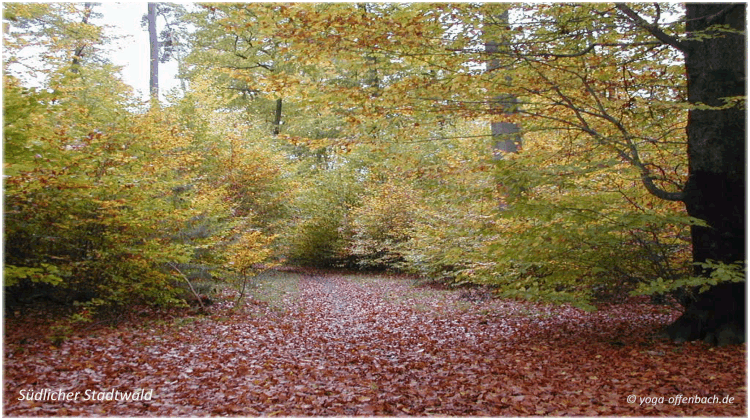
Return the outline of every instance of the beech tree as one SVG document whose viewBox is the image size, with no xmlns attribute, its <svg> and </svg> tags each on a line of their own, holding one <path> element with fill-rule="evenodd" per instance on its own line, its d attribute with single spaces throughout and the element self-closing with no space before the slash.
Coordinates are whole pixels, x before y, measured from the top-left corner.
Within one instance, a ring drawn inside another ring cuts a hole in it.
<svg viewBox="0 0 750 420">
<path fill-rule="evenodd" d="M 149 58 L 150 68 L 149 85 L 149 93 L 151 100 L 154 104 L 158 104 L 159 86 L 158 68 L 159 60 L 159 42 L 157 34 L 157 25 L 156 21 L 157 11 L 157 3 L 148 3 L 146 18 L 149 36 Z"/>
<path fill-rule="evenodd" d="M 746 161 L 746 35 L 746 5 L 713 3 L 709 4 L 686 3 L 686 36 L 681 38 L 664 33 L 658 26 L 650 23 L 626 5 L 618 4 L 617 8 L 634 23 L 660 41 L 680 51 L 685 57 L 689 111 L 687 128 L 689 175 L 683 191 L 659 197 L 684 201 L 688 214 L 707 223 L 692 227 L 693 258 L 697 275 L 710 278 L 718 276 L 717 269 L 722 264 L 740 264 L 743 271 L 746 258 Z M 678 341 L 701 339 L 710 342 L 728 343 L 745 340 L 746 281 L 741 271 L 732 281 L 714 284 L 691 304 L 684 315 L 668 328 L 669 336 Z"/>
<path fill-rule="evenodd" d="M 159 115 L 134 115 L 102 89 L 117 82 L 88 65 L 92 55 L 79 55 L 77 48 L 98 35 L 85 9 L 43 5 L 8 6 L 6 14 L 52 17 L 54 8 L 76 9 L 74 30 L 35 40 L 60 43 L 49 59 L 55 64 L 47 86 L 56 92 L 24 91 L 19 80 L 6 77 L 7 113 L 19 122 L 6 124 L 6 156 L 10 156 L 9 200 L 23 213 L 35 207 L 22 187 L 30 176 L 44 198 L 43 184 L 58 180 L 41 169 L 100 153 L 91 147 L 65 149 L 54 163 L 29 159 L 47 153 L 49 139 L 58 139 L 63 148 L 79 139 L 98 144 L 100 140 L 88 127 L 109 127 L 105 137 L 122 148 L 105 149 L 101 171 L 90 170 L 105 200 L 108 187 L 141 205 L 110 208 L 111 220 L 130 228 L 130 237 L 112 237 L 111 246 L 131 243 L 141 233 L 163 244 L 144 253 L 157 262 L 168 262 L 167 249 L 186 261 L 193 240 L 205 240 L 206 249 L 234 252 L 252 242 L 251 253 L 227 258 L 244 277 L 254 264 L 269 257 L 270 238 L 278 234 L 277 253 L 303 263 L 347 264 L 409 271 L 450 281 L 492 284 L 500 296 L 586 305 L 603 289 L 655 296 L 682 291 L 687 307 L 684 316 L 666 330 L 677 341 L 699 339 L 720 344 L 744 340 L 744 133 L 744 6 L 731 4 L 388 4 L 224 4 L 204 6 L 189 16 L 196 28 L 182 76 L 191 83 L 183 99 Z M 151 176 L 151 183 L 138 191 L 156 196 L 161 188 L 176 188 L 166 195 L 181 210 L 165 217 L 180 236 L 186 223 L 202 233 L 179 244 L 159 233 L 146 201 L 132 189 L 116 190 L 111 183 L 130 169 L 134 180 Z M 40 218 L 28 235 L 22 217 L 11 216 L 8 224 L 18 243 L 10 269 L 17 279 L 34 274 L 56 282 L 57 253 L 42 261 L 26 261 L 23 249 L 44 225 Z M 503 159 L 493 159 L 499 126 L 510 128 L 512 138 Z M 162 153 L 180 155 L 157 170 L 137 164 Z M 33 125 L 29 115 L 55 115 L 63 123 Z M 126 133 L 154 125 L 137 143 Z M 75 231 L 75 240 L 89 240 L 84 228 Z M 72 190 L 59 201 L 73 201 L 78 190 Z M 86 118 L 75 119 L 75 109 L 87 109 Z M 155 278 L 168 278 L 153 263 Z M 29 40 L 8 44 L 21 50 Z M 228 231 L 221 241 L 208 236 Z M 76 136 L 59 134 L 58 125 Z M 498 199 L 509 204 L 498 212 Z"/>
<path fill-rule="evenodd" d="M 695 275 L 646 278 L 639 292 L 662 293 L 679 289 L 695 293 L 684 317 L 667 330 L 674 340 L 703 339 L 710 342 L 732 342 L 744 339 L 744 274 L 744 184 L 740 181 L 744 176 L 744 98 L 744 7 L 740 5 L 610 4 L 541 4 L 525 5 L 491 4 L 483 5 L 451 5 L 438 8 L 400 7 L 386 16 L 353 14 L 345 8 L 281 7 L 275 33 L 290 41 L 315 46 L 314 51 L 307 50 L 303 60 L 324 62 L 336 56 L 363 57 L 373 50 L 387 53 L 391 67 L 413 65 L 420 71 L 395 73 L 388 84 L 381 84 L 379 94 L 353 122 L 362 128 L 364 119 L 384 121 L 394 106 L 413 115 L 441 114 L 495 118 L 494 99 L 499 95 L 518 98 L 518 113 L 506 116 L 508 124 L 519 122 L 526 133 L 555 132 L 556 141 L 578 145 L 575 152 L 588 161 L 588 183 L 599 168 L 636 175 L 645 191 L 664 201 L 683 203 L 688 217 L 662 217 L 661 224 L 690 223 Z M 530 189 L 518 184 L 515 189 L 507 184 L 529 177 L 515 170 L 504 183 L 512 195 L 527 196 Z M 508 48 L 486 49 L 481 35 L 489 30 L 508 44 Z M 361 92 L 339 89 L 340 102 L 362 100 Z M 489 72 L 474 71 L 476 63 L 492 63 Z M 646 224 L 654 224 L 660 214 L 654 213 Z M 509 12 L 509 22 L 495 18 Z M 549 283 L 552 278 L 546 274 L 538 280 Z M 461 22 L 460 36 L 452 25 Z M 624 214 L 631 224 L 638 218 Z M 633 197 L 623 193 L 623 198 L 633 202 Z M 498 164 L 506 168 L 514 162 Z"/>
<path fill-rule="evenodd" d="M 499 53 L 509 69 L 505 78 L 496 77 L 495 89 L 512 92 L 527 99 L 521 106 L 524 125 L 533 129 L 546 125 L 586 136 L 638 171 L 642 184 L 647 191 L 660 199 L 684 203 L 687 214 L 693 218 L 691 232 L 695 276 L 652 285 L 652 290 L 698 286 L 683 316 L 666 330 L 675 341 L 700 339 L 721 344 L 744 340 L 745 281 L 743 271 L 745 256 L 745 107 L 745 6 L 737 4 L 686 4 L 683 19 L 673 19 L 682 12 L 667 5 L 536 5 L 523 9 L 515 26 L 505 26 L 508 31 L 516 33 L 513 49 Z M 678 155 L 685 152 L 687 171 L 665 165 L 664 154 Z"/>
<path fill-rule="evenodd" d="M 4 285 L 10 296 L 30 298 L 38 294 L 71 305 L 77 301 L 80 321 L 100 309 L 125 308 L 132 304 L 179 305 L 184 297 L 183 283 L 190 282 L 188 268 L 209 263 L 228 265 L 227 259 L 246 274 L 250 265 L 266 259 L 269 237 L 246 223 L 252 210 L 234 211 L 239 207 L 227 178 L 208 177 L 206 173 L 225 174 L 227 169 L 215 166 L 217 161 L 233 171 L 229 179 L 252 178 L 254 167 L 238 167 L 225 155 L 226 147 L 218 151 L 208 141 L 224 134 L 220 130 L 231 130 L 231 122 L 220 124 L 208 135 L 190 126 L 180 107 L 148 112 L 133 112 L 139 105 L 132 90 L 119 78 L 119 70 L 96 57 L 105 38 L 103 29 L 90 22 L 91 7 L 68 4 L 40 5 L 4 4 L 5 18 L 14 24 L 3 36 L 12 57 L 24 57 L 32 39 L 48 60 L 28 60 L 27 69 L 38 65 L 47 76 L 39 89 L 24 87 L 24 81 L 9 72 L 9 62 L 5 62 L 3 122 L 5 173 Z M 247 250 L 238 253 L 226 251 L 233 243 L 242 242 Z M 208 115 L 213 109 L 193 118 L 217 118 Z"/>
<path fill-rule="evenodd" d="M 184 25 L 184 17 L 186 10 L 181 4 L 147 3 L 147 13 L 142 16 L 141 26 L 147 30 L 149 34 L 149 93 L 152 100 L 158 102 L 159 92 L 159 64 L 173 59 L 177 60 L 179 72 L 184 72 L 182 58 L 185 48 L 181 41 L 186 35 L 186 29 Z M 158 31 L 158 16 L 163 17 L 163 30 Z M 185 90 L 184 79 L 181 89 Z"/>
</svg>

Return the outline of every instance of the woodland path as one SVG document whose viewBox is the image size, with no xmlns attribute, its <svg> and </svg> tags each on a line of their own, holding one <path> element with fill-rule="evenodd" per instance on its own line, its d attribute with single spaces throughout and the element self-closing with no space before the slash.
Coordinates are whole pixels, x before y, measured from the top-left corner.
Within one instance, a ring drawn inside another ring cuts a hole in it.
<svg viewBox="0 0 750 420">
<path fill-rule="evenodd" d="M 56 347 L 43 338 L 23 337 L 14 321 L 6 326 L 5 349 L 4 414 L 11 416 L 111 415 L 120 416 L 426 416 L 537 416 L 541 415 L 632 416 L 744 416 L 747 410 L 745 379 L 745 346 L 711 348 L 697 342 L 677 345 L 654 339 L 652 334 L 677 315 L 672 311 L 640 301 L 605 306 L 592 314 L 575 309 L 490 299 L 482 292 L 453 291 L 414 286 L 410 280 L 319 272 L 277 273 L 260 280 L 280 290 L 271 302 L 253 300 L 242 313 L 228 311 L 229 303 L 214 306 L 211 316 L 170 318 L 75 335 Z M 149 401 L 85 401 L 86 393 L 111 391 L 153 390 Z M 19 401 L 20 390 L 80 392 L 79 399 L 68 401 Z M 668 398 L 680 395 L 687 397 L 734 397 L 732 404 L 699 403 L 668 404 Z M 641 403 L 645 397 L 664 398 L 664 403 Z M 636 404 L 626 401 L 629 395 L 637 395 Z"/>
</svg>

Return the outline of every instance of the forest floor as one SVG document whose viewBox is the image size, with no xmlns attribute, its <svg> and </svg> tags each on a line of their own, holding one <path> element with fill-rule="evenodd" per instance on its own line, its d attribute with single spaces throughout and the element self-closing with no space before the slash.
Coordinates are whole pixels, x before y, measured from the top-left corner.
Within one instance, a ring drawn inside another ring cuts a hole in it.
<svg viewBox="0 0 750 420">
<path fill-rule="evenodd" d="M 451 290 L 414 284 L 412 280 L 392 277 L 306 271 L 265 273 L 250 289 L 251 298 L 241 310 L 233 310 L 231 299 L 213 305 L 209 315 L 152 314 L 113 326 L 67 331 L 65 338 L 49 338 L 53 328 L 37 313 L 29 312 L 4 320 L 4 416 L 506 416 L 747 416 L 746 345 L 715 348 L 699 343 L 675 344 L 656 338 L 656 332 L 678 315 L 674 308 L 649 304 L 647 300 L 632 299 L 622 303 L 601 305 L 597 312 L 585 312 L 573 308 L 494 299 L 480 289 Z"/>
</svg>

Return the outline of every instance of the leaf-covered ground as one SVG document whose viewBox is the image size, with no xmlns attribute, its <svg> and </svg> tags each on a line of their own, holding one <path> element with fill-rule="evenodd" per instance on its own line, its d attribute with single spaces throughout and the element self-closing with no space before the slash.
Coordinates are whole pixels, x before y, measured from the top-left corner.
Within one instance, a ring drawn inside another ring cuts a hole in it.
<svg viewBox="0 0 750 420">
<path fill-rule="evenodd" d="M 639 301 L 609 305 L 592 314 L 569 308 L 490 299 L 482 291 L 451 291 L 415 286 L 407 279 L 316 272 L 280 273 L 265 276 L 252 291 L 253 299 L 242 311 L 230 312 L 231 302 L 214 305 L 211 316 L 164 318 L 78 333 L 55 346 L 43 334 L 44 328 L 23 317 L 6 320 L 4 355 L 4 414 L 8 416 L 371 416 L 740 416 L 747 415 L 745 346 L 714 348 L 698 343 L 676 345 L 654 338 L 654 333 L 677 315 L 673 310 Z M 128 392 L 143 390 L 146 400 L 105 400 L 109 391 Z M 33 395 L 45 390 L 70 393 L 67 401 L 41 401 Z"/>
</svg>

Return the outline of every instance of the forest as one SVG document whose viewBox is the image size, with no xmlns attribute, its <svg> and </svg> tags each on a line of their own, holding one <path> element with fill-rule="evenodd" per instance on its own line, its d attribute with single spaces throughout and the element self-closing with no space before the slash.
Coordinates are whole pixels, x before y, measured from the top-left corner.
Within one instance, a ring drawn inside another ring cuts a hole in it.
<svg viewBox="0 0 750 420">
<path fill-rule="evenodd" d="M 5 3 L 3 7 L 3 156 L 4 414 L 14 416 L 124 415 L 151 416 L 427 416 L 746 416 L 746 5 L 738 3 L 143 3 L 142 31 L 149 33 L 149 100 L 127 84 L 107 53 L 122 39 L 104 23 L 97 3 Z M 179 87 L 160 91 L 160 66 L 176 62 Z"/>
</svg>

